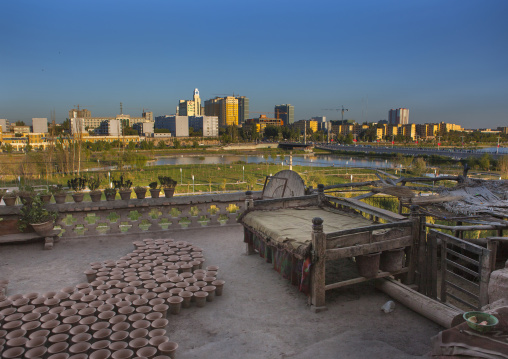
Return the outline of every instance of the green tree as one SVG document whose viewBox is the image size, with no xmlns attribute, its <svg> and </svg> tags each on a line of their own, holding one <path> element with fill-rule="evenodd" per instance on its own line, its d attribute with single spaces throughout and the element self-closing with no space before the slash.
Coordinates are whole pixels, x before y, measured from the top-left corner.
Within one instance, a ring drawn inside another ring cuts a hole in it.
<svg viewBox="0 0 508 359">
<path fill-rule="evenodd" d="M 426 172 L 427 167 L 426 163 L 424 159 L 420 157 L 418 157 L 412 161 L 411 172 L 418 176 L 419 176 Z"/>
<path fill-rule="evenodd" d="M 15 126 L 26 126 L 24 121 L 16 121 L 15 124 Z"/>
<path fill-rule="evenodd" d="M 7 144 L 2 145 L 2 151 L 9 153 L 12 153 L 14 148 L 13 147 L 11 144 L 7 143 Z"/>
<path fill-rule="evenodd" d="M 278 139 L 279 131 L 279 127 L 271 125 L 267 125 L 264 130 L 264 134 L 266 138 L 277 139 Z"/>
<path fill-rule="evenodd" d="M 173 145 L 175 149 L 177 149 L 181 148 L 181 144 L 179 140 L 178 139 L 174 139 L 173 141 Z"/>
<path fill-rule="evenodd" d="M 165 149 L 166 147 L 166 145 L 164 141 L 159 141 L 157 145 L 157 149 Z"/>
<path fill-rule="evenodd" d="M 478 162 L 479 165 L 482 170 L 490 170 L 490 167 L 492 156 L 486 153 L 483 155 L 482 155 Z"/>
</svg>

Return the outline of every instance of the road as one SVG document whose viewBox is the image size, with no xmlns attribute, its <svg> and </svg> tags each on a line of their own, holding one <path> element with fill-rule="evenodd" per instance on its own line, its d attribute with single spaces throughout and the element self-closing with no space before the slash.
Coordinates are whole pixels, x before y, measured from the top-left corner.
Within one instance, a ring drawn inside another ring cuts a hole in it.
<svg viewBox="0 0 508 359">
<path fill-rule="evenodd" d="M 329 150 L 355 152 L 362 152 L 369 153 L 367 152 L 380 153 L 401 153 L 407 155 L 436 155 L 450 157 L 457 160 L 464 159 L 472 156 L 476 157 L 480 157 L 486 152 L 482 152 L 474 150 L 454 150 L 445 148 L 441 149 L 418 148 L 412 147 L 384 147 L 378 146 L 374 147 L 361 145 L 353 146 L 355 145 L 343 145 L 321 144 L 315 144 L 315 148 Z M 490 153 L 493 158 L 497 158 L 503 154 Z"/>
</svg>

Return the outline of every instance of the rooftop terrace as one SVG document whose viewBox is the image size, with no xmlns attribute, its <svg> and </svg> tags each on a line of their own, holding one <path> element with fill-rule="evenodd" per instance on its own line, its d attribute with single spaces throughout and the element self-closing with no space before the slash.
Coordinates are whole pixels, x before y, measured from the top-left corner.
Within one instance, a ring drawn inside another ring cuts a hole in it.
<svg viewBox="0 0 508 359">
<path fill-rule="evenodd" d="M 329 358 L 333 357 L 354 358 L 410 358 L 424 356 L 430 349 L 430 338 L 443 328 L 398 304 L 394 312 L 386 314 L 379 309 L 390 297 L 375 290 L 371 282 L 330 291 L 327 297 L 328 311 L 316 314 L 308 310 L 306 296 L 275 272 L 270 265 L 258 256 L 246 256 L 243 240 L 243 227 L 238 225 L 166 231 L 164 236 L 157 237 L 186 241 L 203 248 L 207 265 L 219 265 L 221 276 L 226 282 L 222 296 L 200 308 L 183 309 L 180 315 L 169 315 L 168 337 L 179 344 L 178 358 Z M 1 245 L 0 273 L 10 281 L 7 296 L 19 293 L 55 291 L 85 281 L 84 270 L 88 269 L 90 262 L 118 259 L 133 250 L 133 241 L 139 237 L 127 234 L 112 236 L 93 236 L 85 238 L 75 238 L 63 237 L 51 251 L 43 251 L 41 242 Z"/>
</svg>

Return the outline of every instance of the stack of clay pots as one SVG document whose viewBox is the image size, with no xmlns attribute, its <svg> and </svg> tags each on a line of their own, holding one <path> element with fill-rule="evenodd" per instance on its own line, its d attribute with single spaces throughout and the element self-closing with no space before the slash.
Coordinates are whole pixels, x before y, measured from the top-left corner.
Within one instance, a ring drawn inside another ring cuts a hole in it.
<svg viewBox="0 0 508 359">
<path fill-rule="evenodd" d="M 135 250 L 117 261 L 91 262 L 90 269 L 85 271 L 87 281 L 57 292 L 18 294 L 0 300 L 0 351 L 2 358 L 49 358 L 54 359 L 77 358 L 174 358 L 178 344 L 166 337 L 166 328 L 172 315 L 180 313 L 181 308 L 202 307 L 222 294 L 224 281 L 216 278 L 220 267 L 214 266 L 203 267 L 204 259 L 202 249 L 183 241 L 145 239 L 134 243 Z M 0 281 L 0 287 L 4 282 L 6 287 L 7 281 Z"/>
</svg>

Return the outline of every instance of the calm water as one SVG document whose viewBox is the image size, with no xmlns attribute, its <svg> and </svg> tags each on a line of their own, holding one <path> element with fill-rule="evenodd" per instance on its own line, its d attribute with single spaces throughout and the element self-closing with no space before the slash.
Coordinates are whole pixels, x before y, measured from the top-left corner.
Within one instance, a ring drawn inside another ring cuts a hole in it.
<svg viewBox="0 0 508 359">
<path fill-rule="evenodd" d="M 324 167 L 336 166 L 334 167 L 351 167 L 374 168 L 391 168 L 394 166 L 390 160 L 378 159 L 357 158 L 351 157 L 332 155 L 305 155 L 303 156 L 293 156 L 293 165 Z M 229 164 L 240 161 L 248 163 L 266 163 L 262 155 L 215 155 L 202 157 L 196 156 L 184 156 L 179 156 L 159 158 L 149 165 L 181 165 L 204 164 Z M 283 161 L 279 155 L 275 160 L 270 157 L 266 162 L 278 164 L 289 164 L 289 156 L 285 156 Z"/>
</svg>

